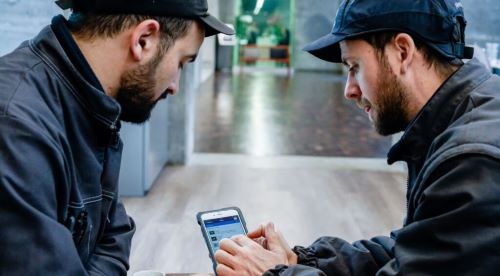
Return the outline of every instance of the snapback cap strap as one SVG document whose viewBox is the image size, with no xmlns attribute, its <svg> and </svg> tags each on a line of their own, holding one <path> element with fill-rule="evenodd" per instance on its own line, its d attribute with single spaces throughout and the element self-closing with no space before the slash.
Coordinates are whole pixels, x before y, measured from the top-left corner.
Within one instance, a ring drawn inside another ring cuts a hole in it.
<svg viewBox="0 0 500 276">
<path fill-rule="evenodd" d="M 454 43 L 453 46 L 453 55 L 460 59 L 472 59 L 473 57 L 474 52 L 474 48 L 469 46 L 467 46 L 463 43 Z"/>
<path fill-rule="evenodd" d="M 453 32 L 452 39 L 455 41 L 452 43 L 453 49 L 453 55 L 460 59 L 473 59 L 474 48 L 465 45 L 465 30 L 467 23 L 463 16 L 456 16 L 456 24 Z"/>
</svg>

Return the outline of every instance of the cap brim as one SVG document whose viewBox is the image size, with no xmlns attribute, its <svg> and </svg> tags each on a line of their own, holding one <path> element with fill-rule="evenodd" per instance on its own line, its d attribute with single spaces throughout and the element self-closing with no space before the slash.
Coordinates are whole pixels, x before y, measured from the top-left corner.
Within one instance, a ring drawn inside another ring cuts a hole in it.
<svg viewBox="0 0 500 276">
<path fill-rule="evenodd" d="M 307 45 L 302 49 L 308 52 L 317 57 L 323 60 L 331 62 L 338 63 L 342 62 L 341 56 L 341 52 L 339 42 L 346 39 L 346 35 L 340 35 L 328 34 Z"/>
<path fill-rule="evenodd" d="M 204 23 L 205 27 L 205 37 L 208 37 L 219 33 L 223 33 L 229 35 L 234 35 L 235 31 L 224 23 L 219 20 L 211 15 L 206 15 L 208 16 L 199 17 L 200 20 Z"/>
</svg>

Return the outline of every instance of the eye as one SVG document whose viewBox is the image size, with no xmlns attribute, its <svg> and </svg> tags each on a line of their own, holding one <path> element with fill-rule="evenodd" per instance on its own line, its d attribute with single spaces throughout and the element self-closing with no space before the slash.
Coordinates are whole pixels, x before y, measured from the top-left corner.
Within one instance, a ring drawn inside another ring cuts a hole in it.
<svg viewBox="0 0 500 276">
<path fill-rule="evenodd" d="M 348 67 L 348 71 L 351 73 L 355 73 L 353 74 L 357 73 L 359 67 L 357 66 L 359 65 L 353 65 Z"/>
</svg>

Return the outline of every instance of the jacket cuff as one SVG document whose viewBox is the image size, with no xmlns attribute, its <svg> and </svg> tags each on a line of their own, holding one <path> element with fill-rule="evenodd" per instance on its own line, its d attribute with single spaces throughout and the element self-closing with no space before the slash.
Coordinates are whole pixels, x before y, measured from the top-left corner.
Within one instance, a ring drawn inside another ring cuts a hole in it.
<svg viewBox="0 0 500 276">
<path fill-rule="evenodd" d="M 278 265 L 273 269 L 271 269 L 265 272 L 262 276 L 273 276 L 280 275 L 283 271 L 287 269 L 289 267 L 286 265 Z"/>
<path fill-rule="evenodd" d="M 316 257 L 314 252 L 311 248 L 307 248 L 300 246 L 295 246 L 292 250 L 297 256 L 297 263 L 303 265 L 318 268 L 317 257 Z"/>
</svg>

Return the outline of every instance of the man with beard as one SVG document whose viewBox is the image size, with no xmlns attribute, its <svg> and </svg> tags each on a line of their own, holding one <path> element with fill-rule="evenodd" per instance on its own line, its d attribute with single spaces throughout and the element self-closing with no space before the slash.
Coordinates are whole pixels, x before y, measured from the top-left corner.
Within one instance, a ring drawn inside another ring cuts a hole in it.
<svg viewBox="0 0 500 276">
<path fill-rule="evenodd" d="M 221 32 L 232 34 L 232 30 L 207 13 L 207 0 L 166 0 L 144 1 L 103 0 L 97 1 L 57 1 L 62 8 L 72 8 L 73 12 L 69 20 L 59 15 L 33 39 L 23 43 L 11 53 L 0 58 L 0 275 L 126 275 L 131 241 L 135 228 L 133 220 L 127 216 L 123 206 L 118 200 L 117 188 L 122 146 L 119 136 L 120 120 L 137 123 L 147 120 L 156 102 L 177 91 L 181 69 L 185 64 L 194 60 L 205 37 Z"/>
<path fill-rule="evenodd" d="M 305 50 L 326 61 L 344 63 L 349 69 L 344 95 L 365 111 L 381 135 L 390 135 L 404 130 L 404 136 L 388 153 L 388 162 L 405 161 L 408 166 L 407 212 L 403 227 L 391 233 L 390 237 L 377 237 L 352 243 L 333 237 L 321 237 L 309 247 L 296 246 L 292 250 L 270 222 L 247 235 L 221 241 L 215 257 L 218 262 L 218 275 L 384 275 L 497 275 L 500 262 L 500 138 L 500 77 L 491 74 L 476 58 L 464 63 L 461 59 L 472 59 L 473 50 L 464 44 L 465 21 L 461 2 L 457 0 L 360 0 L 352 1 L 346 0 L 340 6 L 332 32 L 307 46 Z"/>
</svg>

